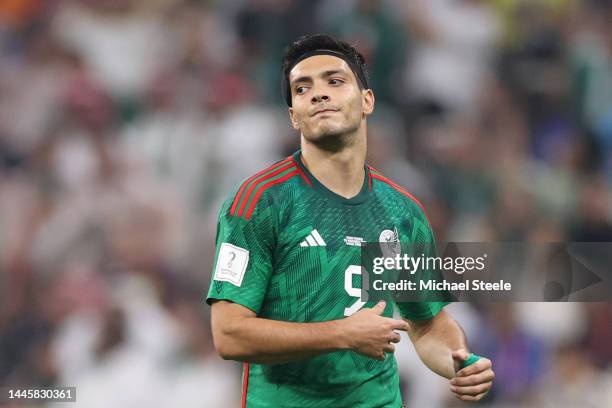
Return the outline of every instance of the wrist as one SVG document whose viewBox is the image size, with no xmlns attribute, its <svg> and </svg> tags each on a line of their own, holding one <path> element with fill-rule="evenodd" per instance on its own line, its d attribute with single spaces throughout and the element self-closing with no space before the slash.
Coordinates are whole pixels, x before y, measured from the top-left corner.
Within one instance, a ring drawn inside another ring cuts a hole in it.
<svg viewBox="0 0 612 408">
<path fill-rule="evenodd" d="M 340 319 L 332 322 L 333 324 L 332 330 L 332 334 L 334 341 L 334 348 L 338 350 L 352 350 L 353 348 L 352 339 L 349 333 L 347 319 Z"/>
</svg>

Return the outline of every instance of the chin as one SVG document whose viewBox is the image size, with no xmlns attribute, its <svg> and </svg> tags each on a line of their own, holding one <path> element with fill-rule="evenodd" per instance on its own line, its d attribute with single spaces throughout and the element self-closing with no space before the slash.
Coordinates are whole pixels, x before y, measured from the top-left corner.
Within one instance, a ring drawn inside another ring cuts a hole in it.
<svg viewBox="0 0 612 408">
<path fill-rule="evenodd" d="M 350 131 L 350 128 L 344 124 L 334 123 L 323 123 L 315 130 L 313 138 L 316 139 L 320 139 L 332 137 L 337 137 Z"/>
<path fill-rule="evenodd" d="M 339 151 L 352 144 L 352 140 L 349 140 L 350 138 L 347 133 L 347 129 L 341 128 L 333 129 L 335 128 L 327 128 L 309 136 L 305 136 L 305 139 L 319 148 L 323 150 L 332 151 Z"/>
<path fill-rule="evenodd" d="M 314 142 L 326 140 L 333 139 L 341 137 L 344 132 L 342 129 L 329 128 L 325 128 L 320 130 L 307 138 L 309 141 Z"/>
</svg>

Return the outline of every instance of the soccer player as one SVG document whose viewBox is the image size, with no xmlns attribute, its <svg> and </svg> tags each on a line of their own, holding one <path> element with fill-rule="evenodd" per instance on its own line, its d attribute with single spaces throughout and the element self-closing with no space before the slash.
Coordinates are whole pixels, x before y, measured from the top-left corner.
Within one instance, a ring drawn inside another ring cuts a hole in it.
<svg viewBox="0 0 612 408">
<path fill-rule="evenodd" d="M 494 375 L 490 360 L 468 353 L 464 335 L 460 327 L 443 309 L 445 302 L 361 302 L 360 297 L 361 247 L 365 242 L 394 239 L 404 242 L 434 242 L 434 237 L 423 207 L 411 194 L 365 163 L 367 119 L 374 109 L 375 97 L 369 86 L 364 58 L 350 45 L 325 35 L 301 37 L 287 48 L 283 61 L 283 89 L 292 126 L 301 132 L 301 150 L 246 179 L 229 197 L 220 210 L 216 242 L 217 247 L 214 274 L 207 298 L 212 307 L 212 328 L 215 347 L 222 358 L 244 362 L 242 407 L 402 407 L 397 366 L 393 353 L 400 337 L 397 331 L 406 331 L 421 359 L 431 370 L 451 380 L 450 389 L 461 401 L 479 401 L 491 387 Z M 403 319 L 392 319 L 394 303 Z"/>
</svg>

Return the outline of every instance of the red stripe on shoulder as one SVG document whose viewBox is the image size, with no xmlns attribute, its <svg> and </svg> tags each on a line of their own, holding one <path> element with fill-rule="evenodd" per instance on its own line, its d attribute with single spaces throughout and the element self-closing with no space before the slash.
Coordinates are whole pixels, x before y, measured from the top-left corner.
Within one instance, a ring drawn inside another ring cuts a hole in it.
<svg viewBox="0 0 612 408">
<path fill-rule="evenodd" d="M 428 214 L 425 208 L 421 202 L 415 197 L 403 188 L 387 178 L 381 175 L 373 173 L 372 176 L 373 177 L 384 182 L 388 184 L 398 191 L 412 200 L 421 208 L 429 224 L 431 225 Z"/>
<path fill-rule="evenodd" d="M 372 171 L 373 171 L 377 173 L 381 173 L 380 171 L 369 165 L 368 164 L 368 168 Z"/>
<path fill-rule="evenodd" d="M 284 165 L 279 167 L 272 172 L 260 177 L 254 181 L 245 194 L 241 205 L 238 211 L 238 216 L 243 216 L 246 205 L 249 200 L 252 193 L 259 185 L 265 181 L 287 170 L 295 167 L 294 162 L 289 161 Z"/>
<path fill-rule="evenodd" d="M 250 205 L 245 217 L 248 221 L 249 220 L 263 191 L 272 186 L 286 181 L 292 177 L 299 174 L 299 168 L 298 168 L 276 179 L 271 180 L 262 185 L 255 195 Z"/>
<path fill-rule="evenodd" d="M 256 178 L 269 171 L 289 162 L 290 158 L 289 157 L 277 163 L 266 168 L 252 176 L 247 179 L 242 185 L 235 197 L 230 210 L 230 215 L 234 215 L 237 206 L 239 202 L 243 192 L 247 185 Z"/>
<path fill-rule="evenodd" d="M 248 386 L 249 374 L 249 363 L 243 363 L 243 380 L 242 399 L 241 406 L 242 408 L 246 408 Z"/>
<path fill-rule="evenodd" d="M 296 158 L 291 157 L 291 159 L 297 168 L 301 176 L 310 187 L 312 187 L 312 183 L 304 173 L 300 166 L 297 163 L 295 159 Z"/>
</svg>

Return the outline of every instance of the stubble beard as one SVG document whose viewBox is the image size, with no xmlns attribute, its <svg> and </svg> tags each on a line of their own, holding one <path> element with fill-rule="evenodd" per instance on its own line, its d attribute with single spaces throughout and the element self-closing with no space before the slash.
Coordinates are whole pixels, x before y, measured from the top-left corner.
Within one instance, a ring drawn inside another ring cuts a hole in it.
<svg viewBox="0 0 612 408">
<path fill-rule="evenodd" d="M 357 139 L 357 131 L 359 127 L 359 124 L 354 125 L 350 124 L 340 129 L 325 129 L 319 134 L 314 136 L 310 135 L 311 136 L 304 135 L 304 138 L 310 143 L 314 145 L 318 148 L 330 152 L 338 152 L 354 145 Z"/>
</svg>

